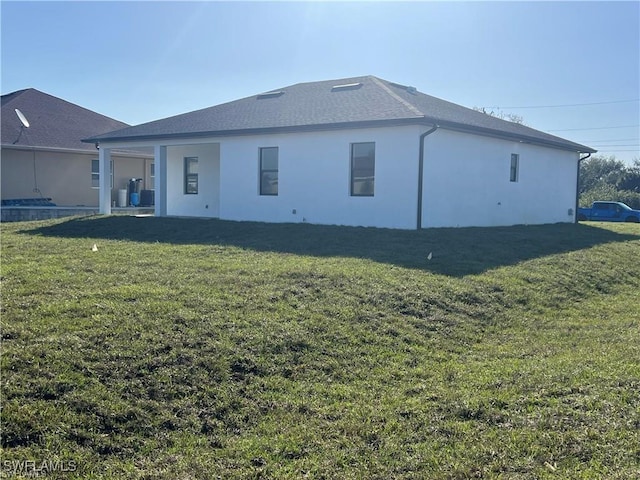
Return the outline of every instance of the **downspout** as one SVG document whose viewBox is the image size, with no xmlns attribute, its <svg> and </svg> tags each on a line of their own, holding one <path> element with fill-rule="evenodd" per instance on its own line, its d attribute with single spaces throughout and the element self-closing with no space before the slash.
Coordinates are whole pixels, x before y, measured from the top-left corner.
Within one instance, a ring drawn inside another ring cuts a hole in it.
<svg viewBox="0 0 640 480">
<path fill-rule="evenodd" d="M 424 139 L 429 135 L 435 132 L 439 127 L 439 125 L 434 125 L 432 129 L 420 135 L 419 140 L 419 157 L 418 180 L 418 186 L 417 225 L 417 230 L 420 230 L 422 227 L 422 216 L 423 194 L 423 182 L 424 160 Z"/>
<path fill-rule="evenodd" d="M 577 165 L 577 169 L 576 192 L 576 197 L 574 215 L 575 213 L 574 223 L 578 223 L 578 218 L 579 198 L 580 176 L 580 165 L 582 161 L 587 159 L 592 155 L 589 153 L 585 157 L 579 158 Z"/>
</svg>

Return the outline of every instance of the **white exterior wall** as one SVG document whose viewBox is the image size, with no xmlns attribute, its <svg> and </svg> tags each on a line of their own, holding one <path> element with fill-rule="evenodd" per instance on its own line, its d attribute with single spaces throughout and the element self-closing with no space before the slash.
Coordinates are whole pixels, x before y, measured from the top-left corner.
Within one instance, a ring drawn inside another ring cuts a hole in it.
<svg viewBox="0 0 640 480">
<path fill-rule="evenodd" d="M 208 217 L 242 221 L 285 222 L 414 229 L 417 223 L 419 136 L 429 127 L 405 126 L 268 135 L 204 138 L 196 140 L 169 140 L 158 143 L 135 142 L 110 146 L 120 148 L 149 146 L 166 147 L 167 157 L 166 215 Z M 574 218 L 569 212 L 574 210 L 578 153 L 500 139 L 451 131 L 440 128 L 425 138 L 422 224 L 424 228 L 439 227 L 489 226 L 573 222 Z M 375 195 L 371 197 L 354 197 L 350 195 L 350 145 L 358 142 L 375 142 Z M 259 151 L 260 147 L 278 147 L 278 196 L 260 196 L 259 191 Z M 197 195 L 185 195 L 184 190 L 184 157 L 199 157 L 199 189 Z M 517 182 L 509 182 L 511 153 L 519 154 L 519 177 Z M 156 203 L 161 192 L 156 191 Z"/>
<path fill-rule="evenodd" d="M 177 216 L 214 217 L 220 217 L 220 149 L 217 143 L 210 144 L 171 146 L 167 147 L 167 214 Z M 184 194 L 184 157 L 198 157 L 198 194 Z"/>
<path fill-rule="evenodd" d="M 424 183 L 423 190 L 423 227 L 491 226 L 571 222 L 575 219 L 568 211 L 575 211 L 575 202 L 578 153 L 565 151 L 511 141 L 444 130 L 440 129 L 425 139 Z M 517 182 L 510 182 L 511 153 L 519 154 L 519 173 Z"/>
<path fill-rule="evenodd" d="M 246 220 L 270 222 L 308 222 L 318 224 L 329 224 L 384 227 L 410 229 L 416 227 L 417 205 L 417 193 L 418 139 L 420 131 L 417 127 L 399 127 L 241 137 L 220 140 L 221 176 L 220 193 L 220 218 L 234 220 Z M 375 189 L 373 197 L 354 197 L 350 195 L 350 144 L 360 142 L 375 142 Z M 278 196 L 260 196 L 259 191 L 259 151 L 260 147 L 278 147 Z"/>
</svg>

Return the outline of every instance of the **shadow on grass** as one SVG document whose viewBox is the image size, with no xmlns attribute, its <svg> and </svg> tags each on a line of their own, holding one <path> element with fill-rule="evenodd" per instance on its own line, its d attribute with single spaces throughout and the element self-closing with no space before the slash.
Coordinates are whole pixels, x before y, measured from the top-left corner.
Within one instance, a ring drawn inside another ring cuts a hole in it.
<svg viewBox="0 0 640 480">
<path fill-rule="evenodd" d="M 620 234 L 607 229 L 583 224 L 567 224 L 481 228 L 449 228 L 412 231 L 356 227 L 323 226 L 304 224 L 273 224 L 202 219 L 113 216 L 97 216 L 72 219 L 20 232 L 26 234 L 53 237 L 104 239 L 154 243 L 218 245 L 231 246 L 259 251 L 326 257 L 360 258 L 457 277 L 473 274 L 539 257 L 582 249 L 605 243 L 640 240 L 640 235 Z M 431 261 L 427 258 L 432 251 Z"/>
</svg>

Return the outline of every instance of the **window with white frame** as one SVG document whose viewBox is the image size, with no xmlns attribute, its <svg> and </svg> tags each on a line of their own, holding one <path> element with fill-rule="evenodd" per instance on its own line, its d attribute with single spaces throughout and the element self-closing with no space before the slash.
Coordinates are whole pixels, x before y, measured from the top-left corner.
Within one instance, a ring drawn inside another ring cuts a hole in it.
<svg viewBox="0 0 640 480">
<path fill-rule="evenodd" d="M 198 157 L 184 157 L 184 194 L 198 194 Z"/>
<path fill-rule="evenodd" d="M 278 175 L 279 171 L 278 162 L 278 147 L 264 147 L 260 149 L 260 195 L 267 195 L 278 196 Z"/>
<path fill-rule="evenodd" d="M 92 159 L 91 164 L 91 188 L 100 188 L 99 160 L 98 159 Z M 110 188 L 114 189 L 113 188 L 113 160 L 110 160 Z"/>
<path fill-rule="evenodd" d="M 149 166 L 149 180 L 150 186 L 147 188 L 152 190 L 155 189 L 155 163 L 151 162 Z"/>
<path fill-rule="evenodd" d="M 366 142 L 364 143 L 355 143 L 351 144 L 350 166 L 351 172 L 351 182 L 350 192 L 351 196 L 374 196 L 375 166 L 375 142 Z"/>
<path fill-rule="evenodd" d="M 519 172 L 519 154 L 511 154 L 510 173 L 510 182 L 518 182 Z"/>
</svg>

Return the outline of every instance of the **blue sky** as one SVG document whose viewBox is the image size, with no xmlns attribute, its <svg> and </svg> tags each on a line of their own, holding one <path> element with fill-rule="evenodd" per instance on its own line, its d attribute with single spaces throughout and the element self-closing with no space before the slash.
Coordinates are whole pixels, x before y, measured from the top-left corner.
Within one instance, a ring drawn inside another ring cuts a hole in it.
<svg viewBox="0 0 640 480">
<path fill-rule="evenodd" d="M 415 86 L 419 91 L 470 107 L 499 107 L 503 112 L 521 115 L 529 126 L 592 146 L 607 155 L 630 162 L 640 154 L 640 2 L 201 2 L 22 2 L 1 1 L 1 93 L 32 87 L 133 125 L 214 105 L 296 83 L 370 74 L 399 83 Z"/>
</svg>

